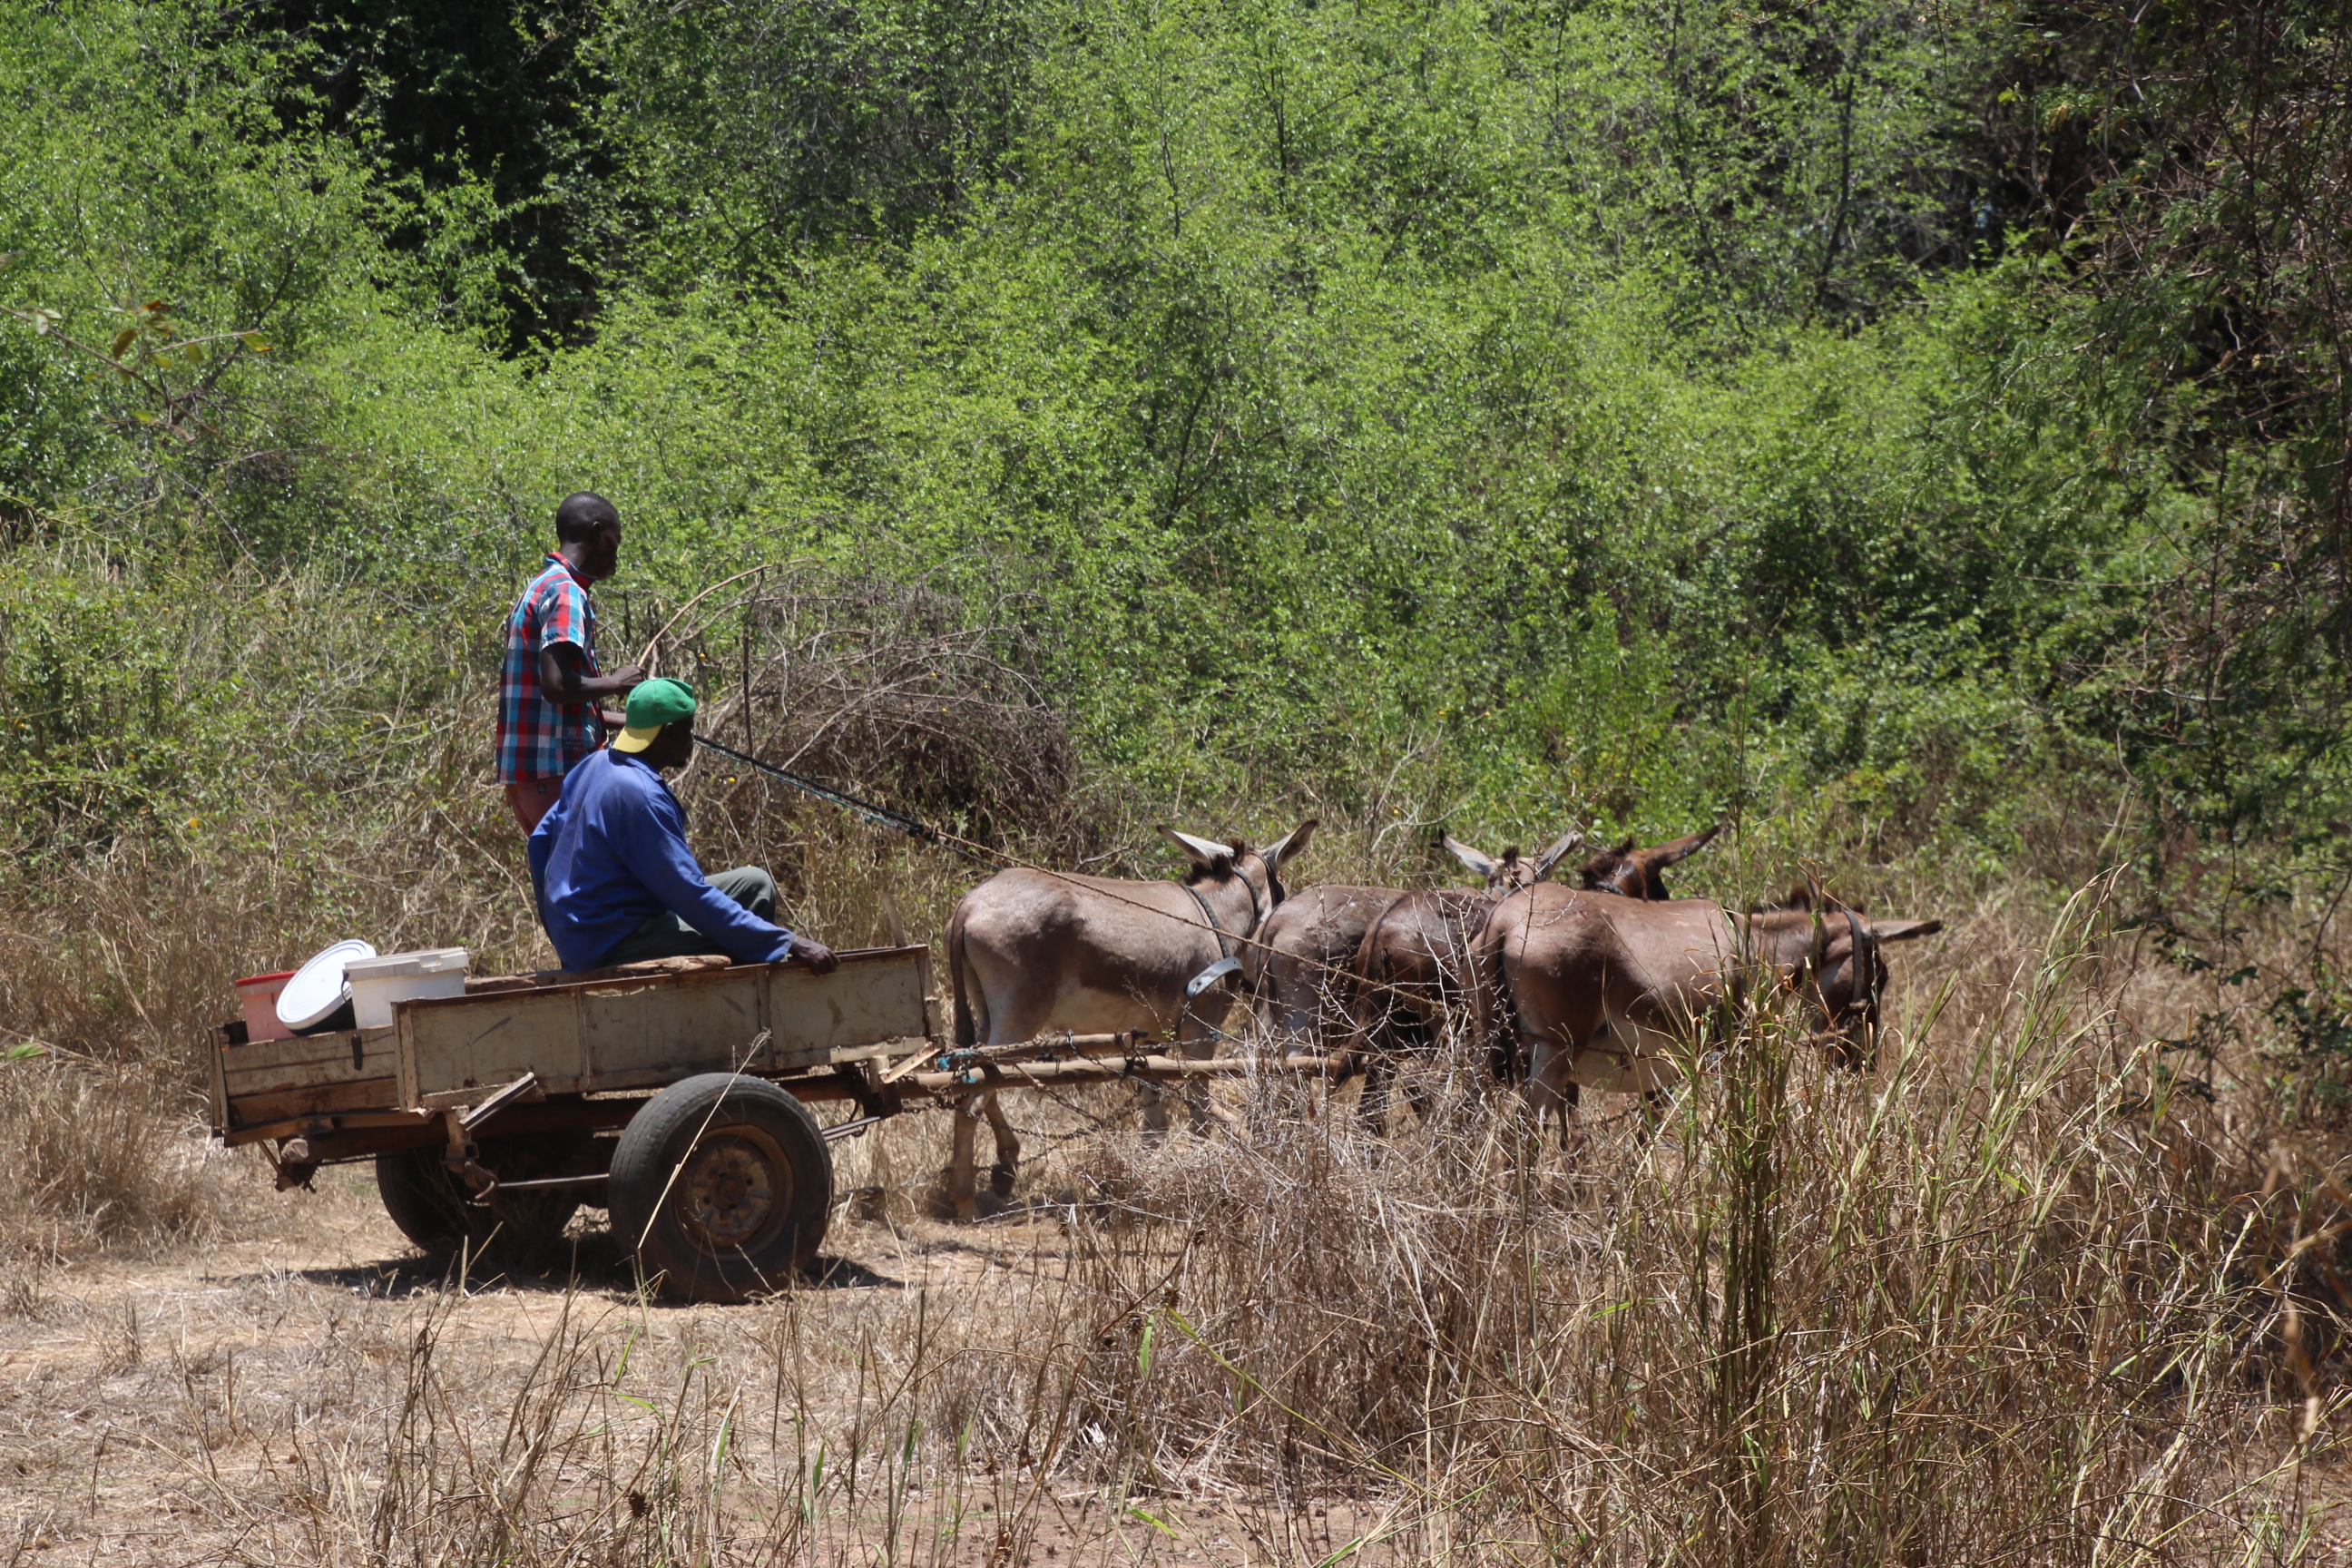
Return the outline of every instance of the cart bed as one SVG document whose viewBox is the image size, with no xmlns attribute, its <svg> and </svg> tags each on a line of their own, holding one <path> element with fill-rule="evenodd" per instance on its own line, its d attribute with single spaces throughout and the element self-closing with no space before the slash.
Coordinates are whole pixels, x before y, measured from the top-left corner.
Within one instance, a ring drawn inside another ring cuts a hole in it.
<svg viewBox="0 0 2352 1568">
<path fill-rule="evenodd" d="M 215 1133 L 232 1145 L 287 1135 L 304 1122 L 324 1119 L 404 1121 L 418 1115 L 431 1096 L 510 1082 L 530 1072 L 550 1097 L 654 1088 L 711 1070 L 772 1078 L 926 1047 L 932 1035 L 927 948 L 903 947 L 843 952 L 839 969 L 821 977 L 802 965 L 764 964 L 604 978 L 396 1005 L 394 1026 L 232 1047 L 215 1052 L 212 1099 Z"/>
</svg>

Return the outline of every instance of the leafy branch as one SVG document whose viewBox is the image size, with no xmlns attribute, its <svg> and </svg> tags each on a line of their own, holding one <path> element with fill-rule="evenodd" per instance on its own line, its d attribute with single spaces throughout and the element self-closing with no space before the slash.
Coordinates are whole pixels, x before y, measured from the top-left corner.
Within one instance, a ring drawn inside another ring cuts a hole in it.
<svg viewBox="0 0 2352 1568">
<path fill-rule="evenodd" d="M 178 368 L 196 369 L 212 358 L 216 369 L 227 360 L 215 353 L 214 345 L 232 342 L 256 354 L 270 352 L 271 345 L 253 328 L 185 337 L 165 301 L 154 299 L 122 310 L 128 321 L 106 348 L 100 349 L 63 331 L 62 313 L 53 309 L 0 307 L 0 310 L 31 326 L 37 334 L 51 338 L 106 365 L 146 394 L 158 405 L 161 414 L 137 413 L 133 417 L 179 435 L 184 420 L 216 435 L 195 411 L 213 383 L 210 377 L 174 389 L 164 373 Z M 13 254 L 0 258 L 1 268 L 16 259 Z"/>
</svg>

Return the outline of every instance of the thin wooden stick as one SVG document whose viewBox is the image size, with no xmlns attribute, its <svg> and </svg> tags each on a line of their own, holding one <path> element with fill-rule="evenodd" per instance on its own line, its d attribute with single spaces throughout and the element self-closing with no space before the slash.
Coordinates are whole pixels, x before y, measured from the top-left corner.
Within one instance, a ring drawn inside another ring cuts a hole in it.
<svg viewBox="0 0 2352 1568">
<path fill-rule="evenodd" d="M 766 570 L 776 563 L 765 563 L 746 570 L 709 586 L 690 599 L 655 633 L 635 662 L 642 667 L 648 664 L 661 640 L 681 617 L 703 599 L 719 589 Z"/>
</svg>

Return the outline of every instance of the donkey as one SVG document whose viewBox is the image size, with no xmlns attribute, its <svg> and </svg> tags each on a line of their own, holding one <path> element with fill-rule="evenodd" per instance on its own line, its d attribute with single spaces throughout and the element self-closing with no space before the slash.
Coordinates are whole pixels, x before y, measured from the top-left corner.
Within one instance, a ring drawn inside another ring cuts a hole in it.
<svg viewBox="0 0 2352 1568">
<path fill-rule="evenodd" d="M 1349 1044 L 1350 1055 L 1368 1065 L 1359 1114 L 1374 1126 L 1385 1116 L 1387 1080 L 1399 1050 L 1432 1047 L 1445 1018 L 1465 998 L 1468 953 L 1499 899 L 1544 880 L 1562 858 L 1583 842 L 1582 834 L 1570 832 L 1529 864 L 1508 853 L 1500 867 L 1448 838 L 1445 843 L 1472 870 L 1486 877 L 1486 889 L 1425 891 L 1399 899 L 1369 927 L 1352 963 L 1356 1028 Z M 1586 888 L 1637 900 L 1664 900 L 1668 896 L 1660 872 L 1706 847 L 1720 830 L 1720 826 L 1650 848 L 1637 848 L 1631 837 L 1616 848 L 1599 850 L 1580 870 Z"/>
<path fill-rule="evenodd" d="M 1367 885 L 1318 884 L 1295 892 L 1273 912 L 1242 957 L 1262 1025 L 1289 1050 L 1328 1051 L 1347 1031 L 1341 981 L 1367 927 L 1407 890 Z"/>
<path fill-rule="evenodd" d="M 1833 1062 L 1858 1071 L 1877 1026 L 1885 980 L 1885 944 L 1923 938 L 1942 929 L 1940 920 L 1872 920 L 1842 906 L 1737 914 L 1710 900 L 1637 901 L 1548 884 L 1531 887 L 1500 902 L 1474 945 L 1472 999 L 1479 1038 L 1512 1059 L 1528 1050 L 1525 1099 L 1538 1121 L 1557 1111 L 1564 1150 L 1574 1148 L 1573 1116 L 1581 1087 L 1644 1093 L 1669 1087 L 1680 1076 L 1675 1047 L 1690 1038 L 1698 1017 L 1723 1005 L 1745 1005 L 1750 977 L 1769 974 L 1780 987 L 1800 994 L 1816 1024 L 1830 1033 Z"/>
<path fill-rule="evenodd" d="M 1349 1000 L 1356 987 L 1351 967 L 1367 930 L 1399 900 L 1416 896 L 1404 889 L 1324 883 L 1299 890 L 1272 915 L 1244 959 L 1263 1024 L 1289 1048 L 1330 1052 L 1355 1032 Z M 1557 859 L 1581 842 L 1581 835 L 1570 834 L 1556 844 L 1538 867 L 1511 847 L 1497 860 L 1446 835 L 1443 846 L 1485 880 L 1491 898 L 1545 875 Z"/>
<path fill-rule="evenodd" d="M 1187 987 L 1255 937 L 1285 899 L 1282 866 L 1306 847 L 1318 824 L 1311 818 L 1262 850 L 1159 829 L 1192 863 L 1182 881 L 1128 880 L 1016 868 L 999 873 L 967 892 L 951 917 L 945 935 L 958 1047 L 1019 1043 L 1055 1028 L 1081 1033 L 1173 1029 L 1181 1052 L 1205 1058 L 1234 993 L 1223 976 L 1193 996 Z M 974 1133 L 983 1114 L 993 1131 L 996 1157 L 990 1185 L 999 1197 L 1010 1196 L 1021 1145 L 992 1092 L 965 1099 L 955 1120 L 947 1194 L 959 1217 L 975 1214 Z"/>
</svg>

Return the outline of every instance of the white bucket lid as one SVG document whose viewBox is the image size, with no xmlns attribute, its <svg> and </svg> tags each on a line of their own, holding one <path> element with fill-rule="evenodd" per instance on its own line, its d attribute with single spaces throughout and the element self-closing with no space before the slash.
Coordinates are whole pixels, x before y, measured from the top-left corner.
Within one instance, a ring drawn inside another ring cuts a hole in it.
<svg viewBox="0 0 2352 1568">
<path fill-rule="evenodd" d="M 365 941 L 349 940 L 333 944 L 308 960 L 279 992 L 275 1007 L 281 1026 L 297 1030 L 311 1027 L 324 1021 L 350 997 L 345 970 L 351 961 L 375 957 L 376 950 Z"/>
<path fill-rule="evenodd" d="M 404 952 L 352 960 L 344 966 L 347 977 L 352 981 L 379 980 L 466 971 L 468 962 L 468 951 L 460 947 Z"/>
</svg>

